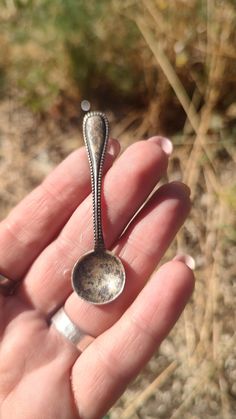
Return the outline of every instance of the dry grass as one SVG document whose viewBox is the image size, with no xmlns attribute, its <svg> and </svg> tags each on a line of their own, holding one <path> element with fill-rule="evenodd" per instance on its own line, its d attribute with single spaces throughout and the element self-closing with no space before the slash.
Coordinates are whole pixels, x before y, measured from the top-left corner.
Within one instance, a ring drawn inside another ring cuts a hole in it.
<svg viewBox="0 0 236 419">
<path fill-rule="evenodd" d="M 129 388 L 108 415 L 110 419 L 161 418 L 207 418 L 230 419 L 236 417 L 236 338 L 235 334 L 236 270 L 236 222 L 234 210 L 236 205 L 236 175 L 235 171 L 236 155 L 235 139 L 236 97 L 228 104 L 224 104 L 226 94 L 230 95 L 230 87 L 235 74 L 232 70 L 236 58 L 235 39 L 235 13 L 234 2 L 205 1 L 206 25 L 202 26 L 202 20 L 194 17 L 192 22 L 187 21 L 189 10 L 202 2 L 178 0 L 172 8 L 177 13 L 181 6 L 186 13 L 179 19 L 170 13 L 170 5 L 164 0 L 148 0 L 139 2 L 129 1 L 113 3 L 114 13 L 134 21 L 140 31 L 143 53 L 147 60 L 145 70 L 146 83 L 152 93 L 146 110 L 135 109 L 120 120 L 114 113 L 110 114 L 113 126 L 113 136 L 118 136 L 124 148 L 132 141 L 155 134 L 157 129 L 169 134 L 169 126 L 163 122 L 163 113 L 169 113 L 168 102 L 171 97 L 179 116 L 179 108 L 185 117 L 182 129 L 172 135 L 175 148 L 170 162 L 169 179 L 182 179 L 191 187 L 193 206 L 191 215 L 164 259 L 169 259 L 177 252 L 188 252 L 196 259 L 196 289 L 191 301 L 177 325 L 143 372 Z M 21 106 L 20 102 L 11 95 L 0 104 L 1 126 L 0 139 L 2 216 L 58 162 L 78 145 L 78 126 L 63 125 L 63 131 L 51 117 L 43 121 Z M 183 40 L 187 39 L 186 30 L 190 24 L 198 34 L 197 42 L 184 45 Z M 194 59 L 204 67 L 204 78 L 200 77 L 193 64 Z M 151 74 L 153 69 L 158 70 L 159 78 L 155 87 Z M 185 77 L 191 78 L 192 84 L 189 90 Z"/>
<path fill-rule="evenodd" d="M 197 263 L 196 275 L 197 281 L 195 293 L 181 320 L 170 337 L 177 345 L 168 352 L 170 363 L 147 388 L 131 397 L 123 397 L 123 403 L 119 403 L 111 418 L 160 418 L 204 418 L 208 417 L 233 418 L 236 414 L 236 390 L 235 386 L 236 370 L 235 347 L 236 342 L 234 309 L 236 300 L 235 287 L 236 266 L 234 261 L 236 254 L 235 240 L 231 241 L 226 235 L 236 227 L 232 201 L 235 205 L 235 183 L 236 177 L 232 167 L 235 162 L 235 152 L 226 145 L 227 165 L 217 157 L 217 148 L 221 140 L 219 133 L 212 133 L 212 123 L 221 94 L 222 85 L 226 72 L 228 49 L 233 50 L 233 45 L 229 46 L 229 41 L 235 27 L 235 17 L 233 8 L 227 7 L 223 3 L 216 8 L 214 1 L 208 1 L 208 21 L 205 51 L 205 59 L 208 64 L 208 77 L 206 83 L 207 88 L 201 98 L 202 105 L 199 111 L 195 108 L 194 97 L 190 98 L 168 57 L 162 44 L 162 33 L 166 29 L 159 6 L 161 2 L 165 7 L 165 2 L 149 0 L 144 2 L 143 13 L 137 13 L 134 18 L 147 45 L 176 95 L 186 114 L 186 120 L 182 145 L 175 150 L 170 171 L 171 177 L 179 176 L 192 188 L 193 210 L 190 218 L 178 236 L 176 244 L 169 253 L 180 252 L 191 252 Z M 164 404 L 159 397 L 168 391 L 172 394 L 172 400 Z M 182 381 L 181 387 L 176 391 L 175 382 Z"/>
</svg>

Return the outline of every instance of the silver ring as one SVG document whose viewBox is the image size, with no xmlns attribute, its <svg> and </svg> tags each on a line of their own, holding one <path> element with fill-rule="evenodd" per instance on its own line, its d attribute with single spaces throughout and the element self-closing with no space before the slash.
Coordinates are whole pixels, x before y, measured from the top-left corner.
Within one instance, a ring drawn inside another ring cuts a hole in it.
<svg viewBox="0 0 236 419">
<path fill-rule="evenodd" d="M 4 296 L 9 296 L 13 295 L 19 283 L 19 281 L 10 279 L 0 274 L 0 294 Z"/>
<path fill-rule="evenodd" d="M 56 328 L 58 332 L 71 342 L 82 352 L 94 339 L 92 336 L 81 330 L 76 326 L 66 313 L 63 307 L 62 307 L 52 316 L 51 320 L 51 324 Z"/>
</svg>

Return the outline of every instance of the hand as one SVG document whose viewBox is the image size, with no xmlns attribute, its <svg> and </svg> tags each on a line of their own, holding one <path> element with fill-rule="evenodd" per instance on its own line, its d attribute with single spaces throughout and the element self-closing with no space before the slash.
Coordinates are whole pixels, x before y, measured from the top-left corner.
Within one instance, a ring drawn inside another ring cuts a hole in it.
<svg viewBox="0 0 236 419">
<path fill-rule="evenodd" d="M 152 273 L 188 214 L 190 208 L 189 191 L 186 186 L 178 182 L 169 183 L 159 188 L 147 202 L 143 205 L 157 183 L 166 171 L 170 144 L 158 136 L 146 141 L 140 141 L 130 146 L 112 166 L 113 161 L 119 152 L 118 141 L 110 140 L 110 152 L 106 157 L 104 188 L 104 228 L 106 245 L 120 256 L 125 266 L 127 278 L 124 292 L 116 301 L 104 306 L 95 306 L 82 301 L 71 290 L 70 275 L 71 269 L 77 258 L 93 247 L 93 235 L 89 169 L 85 149 L 81 148 L 73 153 L 48 176 L 45 181 L 20 203 L 0 225 L 0 273 L 12 279 L 21 281 L 13 297 L 0 295 L 0 398 L 2 419 L 65 419 L 76 418 L 91 419 L 102 417 L 123 392 L 130 381 L 136 376 L 171 329 L 181 313 L 193 290 L 194 282 L 192 271 L 183 262 L 176 260 L 170 261 Z M 96 338 L 82 353 L 50 324 L 51 314 L 64 305 L 66 312 L 77 326 Z M 131 225 L 121 234 L 132 218 Z M 142 205 L 140 212 L 133 218 Z"/>
</svg>

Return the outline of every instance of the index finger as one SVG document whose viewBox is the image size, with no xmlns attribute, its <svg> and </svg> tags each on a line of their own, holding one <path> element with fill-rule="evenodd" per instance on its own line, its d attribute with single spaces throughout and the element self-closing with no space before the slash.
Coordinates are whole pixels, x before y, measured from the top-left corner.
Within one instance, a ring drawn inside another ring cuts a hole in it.
<svg viewBox="0 0 236 419">
<path fill-rule="evenodd" d="M 71 153 L 56 169 L 55 168 L 41 184 L 20 202 L 0 224 L 0 273 L 12 279 L 20 279 L 28 269 L 31 264 L 38 255 L 59 233 L 61 229 L 79 204 L 83 201 L 90 192 L 90 172 L 85 146 Z M 109 139 L 109 151 L 106 157 L 104 171 L 108 170 L 121 149 L 117 140 Z"/>
</svg>

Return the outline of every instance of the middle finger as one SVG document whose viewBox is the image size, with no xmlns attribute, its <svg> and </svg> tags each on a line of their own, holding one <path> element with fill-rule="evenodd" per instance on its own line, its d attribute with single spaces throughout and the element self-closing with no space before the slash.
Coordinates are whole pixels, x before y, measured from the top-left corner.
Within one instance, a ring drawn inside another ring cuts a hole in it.
<svg viewBox="0 0 236 419">
<path fill-rule="evenodd" d="M 122 237 L 117 242 L 113 251 L 117 256 L 121 258 L 124 264 L 127 278 L 125 287 L 121 295 L 112 304 L 108 304 L 104 306 L 96 306 L 78 298 L 77 294 L 74 291 L 65 302 L 65 310 L 69 317 L 81 330 L 85 330 L 90 335 L 95 337 L 99 335 L 114 324 L 130 305 L 145 285 L 151 275 L 174 238 L 177 232 L 185 220 L 190 210 L 189 187 L 177 181 L 161 186 L 132 221 Z"/>
<path fill-rule="evenodd" d="M 168 157 L 161 147 L 159 139 L 152 138 L 151 140 L 138 142 L 129 147 L 118 160 L 105 177 L 104 184 L 104 207 L 106 213 L 103 221 L 105 242 L 109 248 L 120 235 L 130 220 L 147 198 L 166 170 Z M 76 260 L 93 247 L 92 201 L 90 195 L 76 210 L 56 240 L 44 250 L 31 267 L 24 281 L 20 292 L 39 310 L 49 314 L 62 305 L 72 290 L 70 279 L 71 270 Z"/>
</svg>

